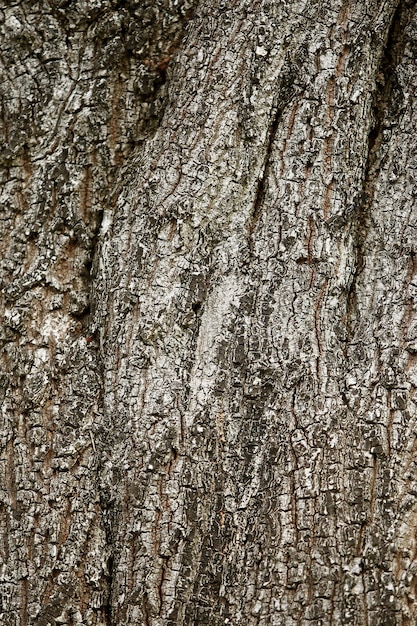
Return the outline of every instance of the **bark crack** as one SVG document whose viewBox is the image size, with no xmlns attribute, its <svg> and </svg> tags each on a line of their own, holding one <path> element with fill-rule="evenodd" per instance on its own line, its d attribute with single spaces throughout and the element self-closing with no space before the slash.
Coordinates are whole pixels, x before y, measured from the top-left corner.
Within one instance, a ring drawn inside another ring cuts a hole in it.
<svg viewBox="0 0 417 626">
<path fill-rule="evenodd" d="M 273 115 L 268 134 L 268 138 L 266 147 L 264 163 L 261 174 L 258 181 L 250 222 L 249 235 L 249 245 L 251 252 L 253 248 L 253 234 L 260 215 L 260 211 L 266 194 L 266 186 L 269 175 L 271 165 L 273 146 L 284 107 L 276 107 L 275 111 Z"/>
<path fill-rule="evenodd" d="M 373 123 L 368 134 L 368 144 L 367 157 L 364 171 L 361 195 L 355 221 L 356 239 L 356 262 L 354 274 L 349 289 L 347 301 L 347 339 L 351 338 L 355 331 L 353 326 L 357 305 L 357 298 L 356 289 L 358 279 L 364 268 L 365 244 L 371 220 L 370 211 L 374 197 L 376 179 L 380 164 L 380 150 L 383 139 L 383 131 L 388 125 L 388 113 L 391 107 L 397 79 L 395 69 L 405 45 L 403 32 L 406 4 L 405 0 L 400 0 L 393 14 L 387 37 L 376 76 L 376 81 L 373 95 L 372 108 Z"/>
<path fill-rule="evenodd" d="M 306 52 L 304 45 L 300 45 L 294 54 L 293 58 L 288 57 L 284 67 L 289 67 L 279 79 L 279 83 L 277 87 L 277 98 L 275 103 L 273 104 L 271 118 L 267 135 L 264 159 L 257 185 L 255 196 L 249 221 L 249 249 L 252 253 L 254 245 L 254 232 L 260 216 L 261 208 L 265 198 L 266 193 L 267 183 L 271 169 L 273 153 L 273 148 L 281 119 L 285 110 L 294 98 L 296 91 L 302 89 L 302 85 L 296 81 L 301 74 L 303 67 L 304 56 Z"/>
</svg>

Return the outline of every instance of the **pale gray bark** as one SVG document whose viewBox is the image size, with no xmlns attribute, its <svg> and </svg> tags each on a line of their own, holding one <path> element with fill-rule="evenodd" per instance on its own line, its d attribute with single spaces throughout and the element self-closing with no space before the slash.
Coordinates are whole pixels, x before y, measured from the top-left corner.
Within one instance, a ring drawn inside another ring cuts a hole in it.
<svg viewBox="0 0 417 626">
<path fill-rule="evenodd" d="M 415 265 L 415 157 L 417 15 L 413 2 L 393 0 L 275 1 L 257 0 L 175 2 L 43 1 L 2 5 L 4 81 L 3 114 L 6 149 L 3 154 L 2 231 L 3 334 L 2 481 L 1 611 L 4 624 L 166 625 L 411 625 L 416 623 L 416 436 L 417 342 Z"/>
</svg>

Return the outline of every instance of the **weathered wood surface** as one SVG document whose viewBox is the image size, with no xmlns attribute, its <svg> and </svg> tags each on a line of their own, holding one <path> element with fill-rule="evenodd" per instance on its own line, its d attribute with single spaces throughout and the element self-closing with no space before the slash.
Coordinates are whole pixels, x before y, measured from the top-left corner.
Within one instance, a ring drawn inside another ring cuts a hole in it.
<svg viewBox="0 0 417 626">
<path fill-rule="evenodd" d="M 416 432 L 417 344 L 415 264 L 415 157 L 417 16 L 414 3 L 394 0 L 277 1 L 123 2 L 3 2 L 3 121 L 6 147 L 2 157 L 2 389 L 2 618 L 10 626 L 59 624 L 172 626 L 177 625 L 409 625 L 416 624 Z"/>
</svg>

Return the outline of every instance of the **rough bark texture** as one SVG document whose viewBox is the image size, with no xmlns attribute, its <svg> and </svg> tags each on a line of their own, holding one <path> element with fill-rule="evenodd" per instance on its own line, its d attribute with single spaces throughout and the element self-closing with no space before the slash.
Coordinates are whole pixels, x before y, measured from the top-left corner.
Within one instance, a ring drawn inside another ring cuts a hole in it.
<svg viewBox="0 0 417 626">
<path fill-rule="evenodd" d="M 417 351 L 416 170 L 417 11 L 413 2 L 394 0 L 277 0 L 37 1 L 1 2 L 3 81 L 2 227 L 1 248 L 2 312 L 1 541 L 1 621 L 10 626 L 58 624 L 172 626 L 414 625 L 417 620 Z"/>
</svg>

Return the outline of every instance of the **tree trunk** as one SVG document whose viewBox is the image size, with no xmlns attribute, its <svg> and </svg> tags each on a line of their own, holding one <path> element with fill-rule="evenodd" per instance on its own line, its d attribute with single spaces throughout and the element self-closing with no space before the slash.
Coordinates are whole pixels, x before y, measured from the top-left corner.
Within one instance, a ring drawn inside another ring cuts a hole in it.
<svg viewBox="0 0 417 626">
<path fill-rule="evenodd" d="M 413 625 L 417 622 L 417 290 L 415 172 L 417 9 L 407 0 L 292 0 L 140 0 L 24 0 L 0 3 L 4 137 L 1 218 L 2 341 L 1 508 L 1 622 L 6 625 L 177 626 Z"/>
</svg>

